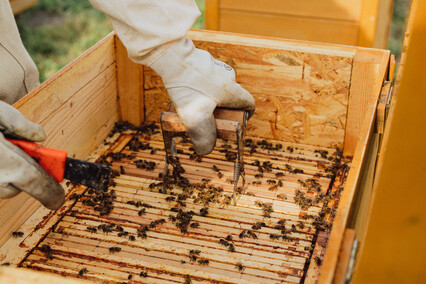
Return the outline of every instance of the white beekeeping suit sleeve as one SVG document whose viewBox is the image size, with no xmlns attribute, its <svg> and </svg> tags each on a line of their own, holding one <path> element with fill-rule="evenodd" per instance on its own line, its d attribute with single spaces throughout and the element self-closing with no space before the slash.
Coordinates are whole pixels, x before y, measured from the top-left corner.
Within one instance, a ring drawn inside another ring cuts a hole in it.
<svg viewBox="0 0 426 284">
<path fill-rule="evenodd" d="M 22 43 L 10 5 L 9 0 L 0 0 L 0 100 L 12 104 L 14 103 L 25 95 L 39 85 L 39 74 L 37 68 Z"/>
<path fill-rule="evenodd" d="M 126 47 L 130 58 L 135 62 L 149 66 L 163 54 L 164 54 L 173 42 L 184 37 L 187 32 L 201 13 L 193 0 L 89 0 L 95 8 L 103 12 L 108 16 L 113 27 L 120 39 Z"/>
<path fill-rule="evenodd" d="M 59 209 L 65 201 L 65 193 L 61 186 L 37 164 L 34 160 L 4 138 L 4 134 L 15 138 L 33 141 L 42 141 L 45 137 L 42 127 L 27 120 L 15 109 L 11 105 L 39 85 L 39 76 L 37 68 L 22 43 L 16 23 L 8 0 L 0 0 L 0 198 L 11 198 L 23 191 L 40 201 L 44 206 L 50 209 Z"/>
</svg>

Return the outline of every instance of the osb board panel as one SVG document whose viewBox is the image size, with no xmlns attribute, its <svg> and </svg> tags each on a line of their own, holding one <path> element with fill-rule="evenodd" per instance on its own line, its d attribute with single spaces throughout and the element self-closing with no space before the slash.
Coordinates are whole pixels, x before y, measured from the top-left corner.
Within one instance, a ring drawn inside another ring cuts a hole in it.
<svg viewBox="0 0 426 284">
<path fill-rule="evenodd" d="M 278 14 L 326 19 L 336 19 L 344 21 L 359 21 L 362 1 L 360 0 L 310 0 L 308 5 L 302 1 L 301 2 L 292 0 L 265 0 L 261 1 L 255 0 L 220 0 L 219 5 L 220 9 L 225 10 L 225 9 L 241 11 L 261 12 L 271 14 Z"/>
<path fill-rule="evenodd" d="M 143 75 L 144 93 L 145 115 L 145 121 L 152 121 L 159 122 L 161 112 L 168 110 L 170 101 L 170 99 L 162 81 L 160 76 L 154 72 L 151 68 L 144 66 Z"/>
<path fill-rule="evenodd" d="M 295 17 L 291 15 L 270 14 L 254 12 L 229 10 L 220 11 L 219 30 L 238 33 L 259 35 L 304 40 L 350 45 L 356 45 L 358 40 L 359 24 L 356 22 L 327 19 L 302 17 Z"/>
<path fill-rule="evenodd" d="M 146 159 L 155 163 L 153 172 L 137 168 L 131 159 L 124 159 L 113 163 L 113 167 L 118 170 L 122 167 L 123 174 L 116 178 L 114 188 L 117 198 L 114 202 L 114 208 L 110 215 L 99 216 L 99 212 L 81 202 L 88 197 L 88 193 L 68 210 L 60 210 L 59 214 L 64 216 L 51 232 L 44 238 L 45 229 L 52 226 L 52 215 L 42 221 L 37 227 L 39 231 L 32 232 L 29 227 L 24 226 L 24 240 L 11 238 L 6 247 L 0 250 L 1 259 L 18 265 L 28 251 L 33 251 L 21 264 L 26 267 L 76 277 L 81 269 L 87 268 L 84 278 L 105 281 L 127 281 L 132 274 L 132 280 L 147 283 L 167 283 L 177 281 L 183 282 L 188 275 L 195 282 L 260 283 L 267 282 L 300 283 L 305 272 L 306 262 L 311 256 L 310 249 L 317 233 L 312 219 L 302 218 L 308 214 L 317 218 L 322 206 L 321 202 L 304 210 L 293 202 L 298 190 L 308 194 L 298 181 L 313 178 L 320 184 L 320 193 L 326 193 L 335 178 L 328 176 L 327 168 L 334 164 L 315 151 L 328 150 L 329 156 L 334 150 L 305 145 L 283 144 L 280 150 L 263 150 L 258 147 L 257 152 L 250 154 L 250 148 L 246 149 L 247 191 L 252 194 L 239 196 L 237 206 L 210 203 L 207 216 L 194 215 L 192 222 L 198 222 L 200 227 L 188 228 L 187 234 L 182 234 L 168 218 L 175 213 L 171 209 L 177 206 L 175 201 L 165 200 L 169 196 L 158 192 L 158 188 L 151 188 L 150 184 L 158 179 L 158 174 L 163 168 L 164 155 L 161 134 L 142 136 L 142 140 L 154 149 L 137 150 L 135 159 Z M 231 193 L 233 188 L 226 180 L 232 176 L 233 166 L 218 149 L 227 148 L 221 140 L 216 150 L 199 163 L 189 159 L 189 145 L 179 144 L 179 149 L 185 151 L 179 156 L 186 171 L 184 175 L 192 182 L 201 182 L 201 178 L 212 178 L 211 184 L 223 186 L 225 196 Z M 112 223 L 121 226 L 130 235 L 136 236 L 136 240 L 131 241 L 128 235 L 119 236 L 120 230 L 106 233 L 101 230 L 90 233 L 87 228 Z M 280 160 L 273 160 L 274 169 L 264 173 L 264 177 L 255 178 L 254 174 L 258 173 L 257 167 L 249 164 L 257 160 L 270 161 L 271 154 Z M 147 224 L 160 218 L 166 219 L 165 223 L 149 229 L 147 238 L 137 237 L 137 228 L 143 224 Z M 279 234 L 280 230 L 274 227 L 280 219 L 285 219 L 289 240 L 272 240 L 270 234 Z M 193 249 L 201 250 L 198 259 L 209 260 L 207 265 L 189 261 L 188 252 Z M 184 210 L 197 212 L 205 206 L 188 197 Z M 270 217 L 264 217 L 261 208 L 254 203 L 258 201 L 271 203 L 273 210 Z M 232 234 L 235 252 L 229 252 L 227 247 L 220 244 L 220 239 Z M 140 209 L 127 201 L 139 201 L 153 206 L 145 208 L 146 214 L 138 215 Z M 276 190 L 269 190 L 268 179 L 281 180 L 284 184 Z M 253 230 L 257 238 L 239 238 L 241 230 Z M 49 245 L 52 250 L 50 259 L 41 251 L 42 245 Z M 211 164 L 217 165 L 225 176 L 218 177 Z M 252 225 L 263 220 L 266 224 L 262 228 L 252 229 Z M 286 170 L 286 165 L 304 172 L 292 173 Z M 114 254 L 108 250 L 113 246 L 122 249 Z M 128 155 L 135 152 L 126 147 L 121 152 Z M 148 277 L 139 277 L 140 272 L 146 272 Z M 243 268 L 240 272 L 236 265 L 241 262 Z M 125 135 L 116 142 L 124 146 L 122 142 Z M 174 188 L 175 194 L 180 194 L 179 188 Z M 276 174 L 281 172 L 285 175 L 278 178 Z M 262 185 L 255 185 L 254 181 L 261 181 Z M 43 238 L 41 244 L 35 237 Z M 269 141 L 276 145 L 281 141 Z"/>
<path fill-rule="evenodd" d="M 253 95 L 256 101 L 256 112 L 249 122 L 247 128 L 247 132 L 249 136 L 271 138 L 291 142 L 330 147 L 342 147 L 344 140 L 352 67 L 352 55 L 341 56 L 288 49 L 264 48 L 204 41 L 195 41 L 196 46 L 210 52 L 214 57 L 227 63 L 236 69 L 237 81 Z M 158 121 L 161 112 L 167 109 L 169 99 L 159 76 L 147 67 L 144 73 L 146 116 L 146 121 Z"/>
<path fill-rule="evenodd" d="M 126 120 L 135 125 L 140 125 L 144 120 L 144 105 L 143 76 L 143 66 L 135 63 L 129 58 L 127 51 L 125 47 L 118 37 L 116 37 L 115 45 L 116 51 L 117 79 L 119 118 L 121 120 Z"/>
</svg>

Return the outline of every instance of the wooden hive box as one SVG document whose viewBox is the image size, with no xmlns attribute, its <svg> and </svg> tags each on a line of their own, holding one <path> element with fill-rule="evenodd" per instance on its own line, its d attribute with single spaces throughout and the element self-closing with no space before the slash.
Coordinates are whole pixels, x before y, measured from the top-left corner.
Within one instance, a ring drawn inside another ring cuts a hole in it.
<svg viewBox="0 0 426 284">
<path fill-rule="evenodd" d="M 206 0 L 206 29 L 231 32 L 269 36 L 350 45 L 381 48 L 386 48 L 392 14 L 393 0 L 315 0 L 307 2 L 303 1 L 281 0 L 266 0 L 262 1 L 250 0 Z"/>
<path fill-rule="evenodd" d="M 152 227 L 146 239 L 138 239 L 133 242 L 111 233 L 101 232 L 102 224 L 114 222 L 131 234 L 136 234 L 140 224 L 171 215 L 171 206 L 151 184 L 157 181 L 164 159 L 161 133 L 147 131 L 136 138 L 150 143 L 148 148 L 135 153 L 129 146 L 135 133 L 129 130 L 107 137 L 117 121 L 129 121 L 137 126 L 142 122 L 158 122 L 161 112 L 168 109 L 169 99 L 160 79 L 150 68 L 132 63 L 118 37 L 113 32 L 14 105 L 29 119 L 43 125 L 47 135 L 45 146 L 66 149 L 70 156 L 94 161 L 107 152 L 121 152 L 127 156 L 112 163 L 114 169 L 122 171 L 112 186 L 117 196 L 115 206 L 110 215 L 104 216 L 83 202 L 89 193 L 85 187 L 64 184 L 68 199 L 61 210 L 51 212 L 23 193 L 12 199 L 0 201 L 0 263 L 78 277 L 81 269 L 89 267 L 83 278 L 105 281 L 127 281 L 131 275 L 133 281 L 162 282 L 185 281 L 191 277 L 192 281 L 255 282 L 330 282 L 340 268 L 339 254 L 347 227 L 363 232 L 362 209 L 368 203 L 369 195 L 362 195 L 363 173 L 368 165 L 367 156 L 374 143 L 376 113 L 379 96 L 388 93 L 389 51 L 203 31 L 190 31 L 188 35 L 199 48 L 206 49 L 214 56 L 235 68 L 238 82 L 256 98 L 256 112 L 248 123 L 246 136 L 252 140 L 246 144 L 247 193 L 240 196 L 236 206 L 211 204 L 208 215 L 196 214 L 191 218 L 200 223 L 185 234 L 178 232 L 172 221 Z M 224 188 L 224 200 L 231 187 L 224 179 L 232 174 L 232 165 L 216 150 L 199 164 L 183 155 L 182 159 L 189 179 L 199 181 L 203 178 L 212 179 Z M 297 206 L 298 195 L 314 196 L 304 187 L 311 182 L 318 185 L 318 193 L 333 195 L 332 199 L 304 207 Z M 154 170 L 139 169 L 132 161 L 135 157 L 154 161 Z M 191 248 L 202 250 L 198 258 L 210 260 L 207 266 L 188 260 Z M 349 168 L 341 167 L 334 173 L 327 172 L 337 160 L 336 147 L 344 153 L 339 162 L 346 162 Z M 281 219 L 286 219 L 287 239 L 274 240 Z M 260 168 L 271 162 L 275 163 L 260 179 L 254 178 Z M 199 211 L 203 206 L 189 198 L 185 208 Z M 134 200 L 153 203 L 142 214 Z M 237 252 L 230 252 L 229 243 L 224 247 L 222 240 L 229 234 Z M 321 213 L 328 218 L 326 223 L 314 224 Z M 212 164 L 220 168 L 225 177 L 216 177 Z M 12 238 L 11 233 L 16 230 L 23 231 L 24 237 Z M 122 247 L 122 251 L 115 253 L 107 252 L 114 245 Z M 75 194 L 85 194 L 80 201 L 68 198 Z M 9 277 L 8 268 L 2 268 L 0 276 Z M 227 141 L 220 141 L 217 148 L 225 149 Z M 268 213 L 261 204 L 271 205 L 272 213 Z M 278 180 L 282 183 L 278 188 L 269 186 Z M 184 154 L 190 152 L 188 144 L 181 149 Z M 86 227 L 99 228 L 95 233 L 88 232 Z M 249 230 L 256 236 L 243 238 Z M 255 221 L 267 223 L 253 228 Z M 139 276 L 140 271 L 148 273 L 148 278 Z M 46 244 L 52 249 L 46 253 Z"/>
</svg>

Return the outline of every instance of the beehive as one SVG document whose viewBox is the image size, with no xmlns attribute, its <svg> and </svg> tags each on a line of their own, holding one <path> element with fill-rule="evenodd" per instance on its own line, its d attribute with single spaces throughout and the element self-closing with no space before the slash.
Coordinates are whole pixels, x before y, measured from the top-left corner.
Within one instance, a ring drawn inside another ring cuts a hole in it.
<svg viewBox="0 0 426 284">
<path fill-rule="evenodd" d="M 44 145 L 67 149 L 70 155 L 94 161 L 109 153 L 123 153 L 111 163 L 120 174 L 111 185 L 114 207 L 109 214 L 100 214 L 101 209 L 87 201 L 93 192 L 81 186 L 64 185 L 68 189 L 66 205 L 56 212 L 49 212 L 24 194 L 0 204 L 3 246 L 0 250 L 1 261 L 32 269 L 103 281 L 123 281 L 162 282 L 256 282 L 314 282 L 320 277 L 332 279 L 338 259 L 338 254 L 350 211 L 357 208 L 354 196 L 373 128 L 376 106 L 388 69 L 389 51 L 315 44 L 201 31 L 192 31 L 189 35 L 197 45 L 235 68 L 238 82 L 253 94 L 256 100 L 256 113 L 248 123 L 245 153 L 247 185 L 235 206 L 228 202 L 232 187 L 227 180 L 232 177 L 232 161 L 225 157 L 226 152 L 235 151 L 235 145 L 228 141 L 219 141 L 213 153 L 197 162 L 188 143 L 178 143 L 180 160 L 185 172 L 181 175 L 197 186 L 189 192 L 180 186 L 163 193 L 158 185 L 164 160 L 161 135 L 157 130 L 123 129 L 106 138 L 116 122 L 127 120 L 135 124 L 158 122 L 160 113 L 168 108 L 169 100 L 160 78 L 149 68 L 131 63 L 116 35 L 111 34 L 15 105 L 30 119 L 43 125 L 48 135 Z M 174 219 L 178 214 L 191 215 L 185 229 Z M 206 202 L 206 189 L 217 193 L 211 202 Z M 11 232 L 20 229 L 24 234 L 23 238 L 11 238 Z M 121 154 L 109 154 L 108 161 Z M 311 201 L 323 194 L 331 196 Z"/>
</svg>

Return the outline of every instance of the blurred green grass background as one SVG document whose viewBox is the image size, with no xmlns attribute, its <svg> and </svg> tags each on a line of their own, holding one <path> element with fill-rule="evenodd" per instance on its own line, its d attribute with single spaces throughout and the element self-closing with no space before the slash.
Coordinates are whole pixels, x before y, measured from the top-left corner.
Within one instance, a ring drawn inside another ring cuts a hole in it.
<svg viewBox="0 0 426 284">
<path fill-rule="evenodd" d="M 43 82 L 110 32 L 112 28 L 105 15 L 93 8 L 88 0 L 39 0 L 37 5 L 19 14 L 16 18 L 23 42 L 39 69 L 40 75 L 40 80 Z M 388 46 L 391 51 L 398 59 L 402 48 L 402 42 L 405 30 L 406 21 L 410 4 L 410 0 L 395 0 L 393 15 Z M 204 0 L 196 0 L 197 4 L 202 12 L 202 16 L 197 19 L 194 28 L 204 28 L 204 13 L 205 7 Z"/>
</svg>

